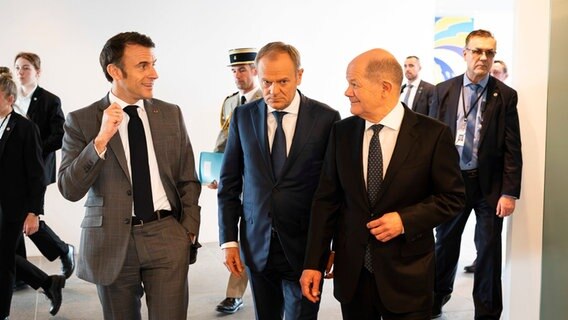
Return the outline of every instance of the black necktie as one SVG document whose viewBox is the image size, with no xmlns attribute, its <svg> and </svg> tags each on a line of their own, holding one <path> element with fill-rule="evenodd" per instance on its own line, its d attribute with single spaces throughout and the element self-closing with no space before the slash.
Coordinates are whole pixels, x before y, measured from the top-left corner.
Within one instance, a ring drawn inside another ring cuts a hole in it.
<svg viewBox="0 0 568 320">
<path fill-rule="evenodd" d="M 282 122 L 283 118 L 286 114 L 286 112 L 272 111 L 277 123 L 277 127 L 275 133 L 272 145 L 272 150 L 271 154 L 272 164 L 274 176 L 277 180 L 279 178 L 287 158 L 286 147 L 286 138 L 282 126 Z"/>
<path fill-rule="evenodd" d="M 240 103 L 241 101 L 241 105 L 244 105 L 246 102 L 246 97 L 245 96 L 241 96 Z"/>
<path fill-rule="evenodd" d="M 148 156 L 147 144 L 143 125 L 137 111 L 138 106 L 134 105 L 129 105 L 123 109 L 130 117 L 128 124 L 128 135 L 130 155 L 130 159 L 132 178 L 134 212 L 137 217 L 143 220 L 151 218 L 154 211 L 153 204 Z"/>
<path fill-rule="evenodd" d="M 384 126 L 380 124 L 378 124 L 371 126 L 373 133 L 369 146 L 367 173 L 367 189 L 370 206 L 370 210 L 372 210 L 376 203 L 381 184 L 383 180 L 383 162 L 382 151 L 379 138 L 379 132 Z M 373 273 L 371 247 L 371 243 L 369 242 L 366 247 L 364 262 L 364 266 L 369 272 Z"/>
</svg>

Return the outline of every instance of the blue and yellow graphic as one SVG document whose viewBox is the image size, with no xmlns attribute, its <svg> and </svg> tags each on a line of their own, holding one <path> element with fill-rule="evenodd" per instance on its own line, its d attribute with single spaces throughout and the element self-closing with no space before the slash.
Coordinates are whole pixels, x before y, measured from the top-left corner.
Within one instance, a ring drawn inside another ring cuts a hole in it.
<svg viewBox="0 0 568 320">
<path fill-rule="evenodd" d="M 465 66 L 462 54 L 466 37 L 473 29 L 473 18 L 467 17 L 436 17 L 435 22 L 435 33 L 434 58 L 437 69 L 435 73 L 436 83 L 442 82 L 455 76 L 463 72 Z"/>
</svg>

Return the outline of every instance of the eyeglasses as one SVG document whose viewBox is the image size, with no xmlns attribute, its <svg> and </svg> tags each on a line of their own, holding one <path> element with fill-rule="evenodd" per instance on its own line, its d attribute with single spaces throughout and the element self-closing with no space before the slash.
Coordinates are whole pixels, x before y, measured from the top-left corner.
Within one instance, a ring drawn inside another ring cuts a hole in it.
<svg viewBox="0 0 568 320">
<path fill-rule="evenodd" d="M 493 59 L 497 52 L 491 49 L 486 50 L 480 49 L 475 49 L 465 48 L 465 50 L 470 51 L 475 58 L 479 57 L 483 54 L 485 54 L 486 57 L 491 59 L 492 57 Z"/>
</svg>

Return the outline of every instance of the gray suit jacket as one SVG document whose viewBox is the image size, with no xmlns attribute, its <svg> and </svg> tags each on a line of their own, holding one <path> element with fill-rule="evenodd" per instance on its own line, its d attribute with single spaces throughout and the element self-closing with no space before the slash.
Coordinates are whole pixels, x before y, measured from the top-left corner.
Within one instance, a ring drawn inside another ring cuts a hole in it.
<svg viewBox="0 0 568 320">
<path fill-rule="evenodd" d="M 77 274 L 79 278 L 98 284 L 107 285 L 114 281 L 122 267 L 126 254 L 130 233 L 133 202 L 131 180 L 123 147 L 118 132 L 109 142 L 104 160 L 99 157 L 93 145 L 94 140 L 100 129 L 103 112 L 110 104 L 108 97 L 102 99 L 85 108 L 69 113 L 65 122 L 61 165 L 59 171 L 58 187 L 63 196 L 70 201 L 77 201 L 87 194 L 85 216 L 81 224 L 82 230 Z M 196 174 L 193 151 L 185 126 L 181 111 L 178 106 L 155 99 L 144 100 L 144 105 L 147 112 L 161 179 L 171 206 L 181 224 L 190 233 L 198 235 L 200 220 L 200 209 L 198 203 L 201 187 Z"/>
</svg>

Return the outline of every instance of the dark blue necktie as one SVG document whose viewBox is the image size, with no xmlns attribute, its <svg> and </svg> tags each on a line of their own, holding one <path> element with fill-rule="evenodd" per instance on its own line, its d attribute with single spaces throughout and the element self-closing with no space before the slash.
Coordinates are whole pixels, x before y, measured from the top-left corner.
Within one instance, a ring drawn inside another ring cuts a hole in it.
<svg viewBox="0 0 568 320">
<path fill-rule="evenodd" d="M 463 148 L 462 151 L 462 163 L 465 165 L 469 163 L 472 159 L 475 132 L 478 108 L 474 105 L 479 101 L 478 96 L 478 90 L 482 87 L 478 84 L 471 83 L 470 85 L 471 93 L 469 107 L 467 110 L 471 110 L 467 117 L 467 122 Z"/>
<path fill-rule="evenodd" d="M 380 124 L 378 124 L 371 126 L 373 133 L 369 146 L 367 173 L 367 189 L 370 208 L 371 211 L 374 207 L 378 198 L 378 194 L 383 180 L 383 162 L 382 151 L 379 136 L 379 132 L 384 126 Z M 364 266 L 369 272 L 373 273 L 371 247 L 371 243 L 369 242 L 366 247 L 364 262 Z"/>
<path fill-rule="evenodd" d="M 134 212 L 137 217 L 143 220 L 151 218 L 154 212 L 151 185 L 147 145 L 143 124 L 138 114 L 137 110 L 138 106 L 134 105 L 129 105 L 123 109 L 130 117 L 128 124 L 128 136 L 130 155 L 130 159 L 132 178 Z"/>
<path fill-rule="evenodd" d="M 277 123 L 277 127 L 275 133 L 272 145 L 271 157 L 274 177 L 277 179 L 279 178 L 282 172 L 285 162 L 287 158 L 286 147 L 286 139 L 282 125 L 283 118 L 286 114 L 286 112 L 272 111 Z"/>
</svg>

